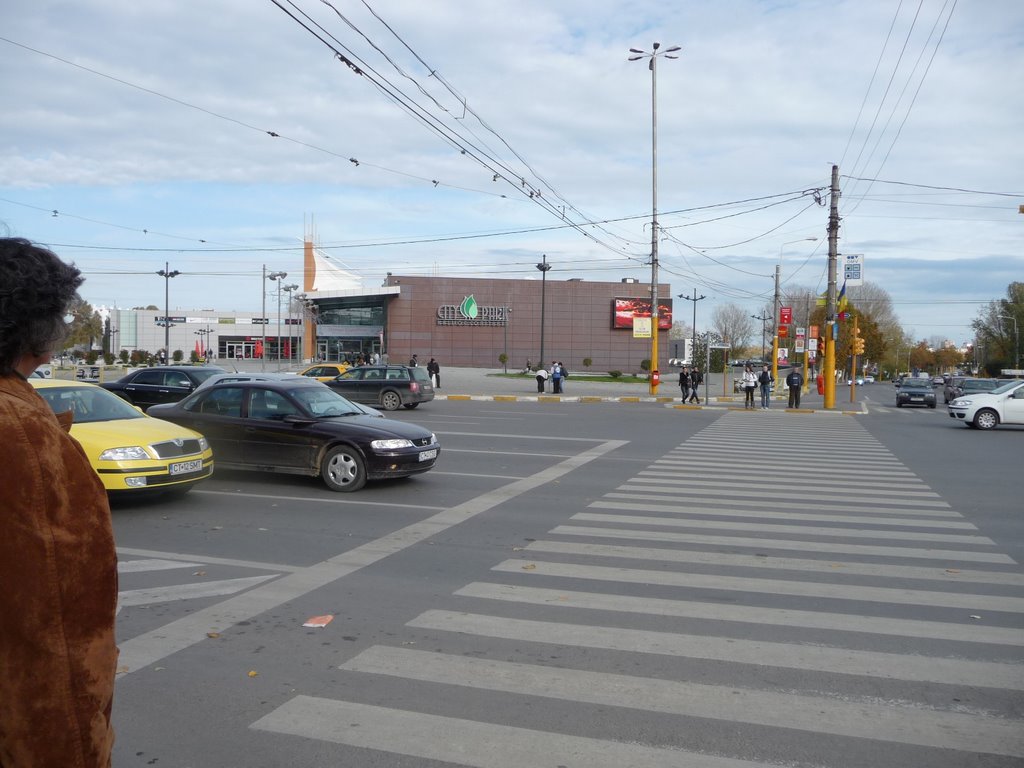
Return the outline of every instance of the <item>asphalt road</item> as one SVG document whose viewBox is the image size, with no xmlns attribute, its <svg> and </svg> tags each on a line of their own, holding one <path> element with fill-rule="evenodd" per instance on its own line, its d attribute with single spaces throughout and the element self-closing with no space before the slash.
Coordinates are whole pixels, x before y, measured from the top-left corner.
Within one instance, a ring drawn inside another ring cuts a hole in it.
<svg viewBox="0 0 1024 768">
<path fill-rule="evenodd" d="M 118 503 L 114 515 L 122 568 L 115 766 L 191 767 L 374 766 L 525 768 L 824 766 L 840 768 L 1020 766 L 1024 757 L 1024 597 L 1021 453 L 1024 429 L 966 430 L 938 410 L 894 409 L 887 384 L 861 390 L 864 415 L 676 408 L 663 403 L 440 401 L 388 415 L 435 429 L 444 449 L 435 471 L 413 479 L 373 484 L 354 495 L 330 493 L 314 479 L 224 472 L 181 500 Z M 307 618 L 333 615 L 325 628 L 303 628 Z"/>
</svg>

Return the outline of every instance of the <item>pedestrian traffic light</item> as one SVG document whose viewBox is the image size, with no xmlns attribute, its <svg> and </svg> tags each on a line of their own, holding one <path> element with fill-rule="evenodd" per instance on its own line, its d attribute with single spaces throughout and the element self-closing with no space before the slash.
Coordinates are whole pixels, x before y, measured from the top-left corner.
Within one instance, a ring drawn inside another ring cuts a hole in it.
<svg viewBox="0 0 1024 768">
<path fill-rule="evenodd" d="M 852 342 L 852 348 L 853 354 L 858 355 L 862 355 L 865 350 L 865 340 L 859 336 L 854 336 Z"/>
</svg>

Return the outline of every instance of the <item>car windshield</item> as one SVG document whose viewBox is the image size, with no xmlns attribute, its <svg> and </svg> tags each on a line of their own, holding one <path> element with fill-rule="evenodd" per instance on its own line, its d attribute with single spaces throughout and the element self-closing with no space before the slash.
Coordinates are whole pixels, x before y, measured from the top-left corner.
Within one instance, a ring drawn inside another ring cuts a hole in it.
<svg viewBox="0 0 1024 768">
<path fill-rule="evenodd" d="M 927 379 L 906 379 L 901 386 L 904 388 L 926 388 L 930 390 L 932 387 L 931 381 Z"/>
<path fill-rule="evenodd" d="M 419 367 L 414 367 L 410 369 L 413 379 L 423 382 L 429 382 L 430 380 L 425 368 Z"/>
<path fill-rule="evenodd" d="M 343 396 L 324 386 L 298 388 L 291 390 L 290 394 L 309 414 L 316 417 L 358 415 L 364 412 Z"/>
<path fill-rule="evenodd" d="M 116 395 L 96 386 L 41 387 L 38 391 L 55 413 L 71 411 L 76 424 L 127 419 L 146 418 L 137 409 Z"/>
<path fill-rule="evenodd" d="M 224 369 L 216 367 L 198 367 L 191 370 L 190 373 L 200 384 L 212 376 L 218 374 L 225 373 Z"/>
<path fill-rule="evenodd" d="M 992 380 L 966 380 L 961 384 L 961 388 L 965 391 L 988 391 L 993 389 L 997 386 L 997 382 Z"/>
<path fill-rule="evenodd" d="M 991 394 L 1002 394 L 1011 391 L 1022 384 L 1021 380 L 1011 380 L 991 390 Z"/>
</svg>

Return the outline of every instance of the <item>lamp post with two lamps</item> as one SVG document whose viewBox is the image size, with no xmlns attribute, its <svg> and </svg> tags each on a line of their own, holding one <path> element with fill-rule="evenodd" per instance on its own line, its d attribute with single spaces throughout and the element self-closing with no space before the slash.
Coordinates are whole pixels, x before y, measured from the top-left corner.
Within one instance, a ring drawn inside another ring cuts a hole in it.
<svg viewBox="0 0 1024 768">
<path fill-rule="evenodd" d="M 657 394 L 658 381 L 655 375 L 659 369 L 658 350 L 659 318 L 658 295 L 658 237 L 657 204 L 657 98 L 656 63 L 659 56 L 676 60 L 678 56 L 669 55 L 682 50 L 678 45 L 660 51 L 660 43 L 654 42 L 650 53 L 634 48 L 628 49 L 633 56 L 628 57 L 629 62 L 647 58 L 652 76 L 652 219 L 651 244 L 651 362 L 650 394 Z"/>
<path fill-rule="evenodd" d="M 286 326 L 288 341 L 288 360 L 290 365 L 294 354 L 293 350 L 294 344 L 293 338 L 292 307 L 293 297 L 294 291 L 298 290 L 299 286 L 293 283 L 279 288 L 288 294 Z M 280 307 L 278 308 L 279 316 L 278 320 L 280 323 Z M 279 346 L 280 344 L 280 334 L 279 336 Z M 280 350 L 279 352 L 279 360 L 280 358 Z"/>
<path fill-rule="evenodd" d="M 210 336 L 213 332 L 208 324 L 206 328 L 194 331 L 194 334 L 202 338 L 202 346 L 203 356 L 206 361 L 209 361 L 210 357 Z"/>
<path fill-rule="evenodd" d="M 752 319 L 760 320 L 762 324 L 762 353 L 761 358 L 762 364 L 766 351 L 766 322 L 770 317 L 762 310 L 761 315 L 751 315 Z"/>
<path fill-rule="evenodd" d="M 169 280 L 179 275 L 180 270 L 169 270 L 169 263 L 165 262 L 165 268 L 156 272 L 157 274 L 165 279 L 165 314 L 163 319 L 163 323 L 165 329 L 164 360 L 166 363 L 170 363 L 169 334 L 169 329 L 171 325 L 169 313 Z"/>
<path fill-rule="evenodd" d="M 545 323 L 546 297 L 546 274 L 552 267 L 546 260 L 546 254 L 544 254 L 541 263 L 536 264 L 536 268 L 542 272 L 542 300 L 540 324 L 540 355 L 539 366 L 543 368 L 545 364 L 544 349 Z"/>
<path fill-rule="evenodd" d="M 260 356 L 260 365 L 261 371 L 265 371 L 266 347 L 266 327 L 269 319 L 266 316 L 266 288 L 265 284 L 267 279 L 273 280 L 278 282 L 278 343 L 280 346 L 280 281 L 287 277 L 287 273 L 282 271 L 267 272 L 266 265 L 263 265 L 262 315 L 261 322 L 263 326 L 262 341 L 262 352 Z"/>
</svg>

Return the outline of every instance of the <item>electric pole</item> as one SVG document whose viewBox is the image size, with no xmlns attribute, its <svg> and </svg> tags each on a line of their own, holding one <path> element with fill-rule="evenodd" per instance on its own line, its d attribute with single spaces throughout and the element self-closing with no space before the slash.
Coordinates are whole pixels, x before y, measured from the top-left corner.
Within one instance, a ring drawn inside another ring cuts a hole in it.
<svg viewBox="0 0 1024 768">
<path fill-rule="evenodd" d="M 826 306 L 826 328 L 823 372 L 824 380 L 824 408 L 829 409 L 835 408 L 835 348 L 837 332 L 837 270 L 839 219 L 838 207 L 839 195 L 839 173 L 837 165 L 833 165 L 831 175 L 830 202 L 830 211 L 828 229 L 828 282 Z"/>
</svg>

